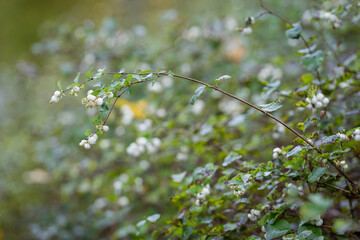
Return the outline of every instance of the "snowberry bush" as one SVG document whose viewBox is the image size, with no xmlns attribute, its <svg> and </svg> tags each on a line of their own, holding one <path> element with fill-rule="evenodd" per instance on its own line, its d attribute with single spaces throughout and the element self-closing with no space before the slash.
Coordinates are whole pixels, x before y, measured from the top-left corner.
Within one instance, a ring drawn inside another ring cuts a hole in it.
<svg viewBox="0 0 360 240">
<path fill-rule="evenodd" d="M 60 206 L 53 209 L 49 222 L 37 217 L 30 226 L 33 236 L 39 239 L 103 238 L 108 239 L 355 239 L 360 237 L 359 227 L 360 195 L 359 187 L 360 119 L 360 82 L 359 35 L 360 5 L 354 1 L 304 1 L 292 4 L 260 0 L 251 8 L 242 10 L 242 15 L 233 10 L 225 17 L 179 23 L 174 12 L 165 12 L 163 22 L 167 28 L 166 32 L 153 37 L 141 26 L 128 30 L 117 28 L 114 20 L 106 19 L 100 28 L 86 22 L 83 26 L 67 27 L 34 46 L 34 54 L 46 57 L 49 52 L 48 43 L 54 41 L 61 43 L 71 40 L 74 44 L 60 44 L 56 54 L 71 62 L 70 71 L 63 65 L 64 76 L 53 95 L 49 94 L 51 106 L 47 111 L 60 116 L 66 112 L 76 119 L 69 123 L 71 117 L 54 117 L 49 126 L 62 125 L 61 130 L 67 133 L 60 138 L 71 151 L 53 164 L 43 162 L 49 171 L 54 171 L 54 183 L 60 190 Z M 76 68 L 80 71 L 72 82 L 65 80 Z M 49 146 L 49 152 L 54 151 L 55 146 Z"/>
</svg>

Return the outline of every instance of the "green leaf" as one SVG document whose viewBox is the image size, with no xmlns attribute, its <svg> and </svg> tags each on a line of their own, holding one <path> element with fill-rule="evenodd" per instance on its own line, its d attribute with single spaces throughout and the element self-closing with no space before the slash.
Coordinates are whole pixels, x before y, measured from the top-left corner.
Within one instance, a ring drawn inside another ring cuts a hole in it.
<svg viewBox="0 0 360 240">
<path fill-rule="evenodd" d="M 226 167 L 227 166 L 233 162 L 237 160 L 242 158 L 242 156 L 237 154 L 238 153 L 232 152 L 230 153 L 226 156 L 222 165 L 222 166 Z"/>
<path fill-rule="evenodd" d="M 310 230 L 304 230 L 306 231 L 301 231 L 303 232 L 299 233 L 299 237 L 302 239 L 306 239 L 308 237 L 312 234 L 312 231 Z"/>
<path fill-rule="evenodd" d="M 99 115 L 97 115 L 93 117 L 91 121 L 91 123 L 92 123 L 96 124 L 101 122 L 102 120 L 101 116 Z"/>
<path fill-rule="evenodd" d="M 267 112 L 273 112 L 279 109 L 283 106 L 283 99 L 279 99 L 271 103 L 267 104 L 259 105 L 259 107 L 263 110 Z"/>
<path fill-rule="evenodd" d="M 175 174 L 171 175 L 171 177 L 173 181 L 178 183 L 183 181 L 184 177 L 185 177 L 187 172 L 185 170 L 184 172 L 177 174 Z"/>
<path fill-rule="evenodd" d="M 295 23 L 292 28 L 287 30 L 286 32 L 286 36 L 289 38 L 294 39 L 298 39 L 300 37 L 302 30 L 302 28 L 300 24 L 299 23 Z"/>
<path fill-rule="evenodd" d="M 297 124 L 297 128 L 303 131 L 305 130 L 305 126 L 304 122 L 300 122 Z"/>
<path fill-rule="evenodd" d="M 224 227 L 224 231 L 226 232 L 235 230 L 237 228 L 237 224 L 233 223 L 228 223 L 223 226 Z"/>
<path fill-rule="evenodd" d="M 326 168 L 322 167 L 317 167 L 313 169 L 313 170 L 308 177 L 308 180 L 310 183 L 317 182 L 325 172 L 326 170 Z"/>
<path fill-rule="evenodd" d="M 144 74 L 152 72 L 152 69 L 148 69 L 150 70 L 145 70 L 140 72 L 140 74 Z"/>
<path fill-rule="evenodd" d="M 205 88 L 205 85 L 203 85 L 201 86 L 195 90 L 194 94 L 190 100 L 190 104 L 194 104 L 197 98 L 201 95 Z"/>
<path fill-rule="evenodd" d="M 109 109 L 104 103 L 99 112 L 100 118 L 100 119 L 104 119 L 106 118 L 108 113 L 109 113 Z"/>
<path fill-rule="evenodd" d="M 79 79 L 81 74 L 79 71 L 77 75 L 73 81 L 74 83 L 78 83 L 79 81 Z"/>
<path fill-rule="evenodd" d="M 153 214 L 155 215 L 148 216 L 147 219 L 148 221 L 153 223 L 157 221 L 160 217 L 160 214 Z"/>
<path fill-rule="evenodd" d="M 174 74 L 170 69 L 168 72 L 168 76 L 171 77 L 175 76 L 174 75 Z"/>
<path fill-rule="evenodd" d="M 121 74 L 115 74 L 112 76 L 116 79 L 120 78 Z"/>
<path fill-rule="evenodd" d="M 301 226 L 300 226 L 298 230 L 299 236 L 302 238 L 300 239 L 308 240 L 312 240 L 317 238 L 321 236 L 322 235 L 322 231 L 320 227 L 317 227 L 310 224 L 306 224 Z M 310 235 L 309 233 L 310 231 Z"/>
<path fill-rule="evenodd" d="M 253 235 L 252 235 L 247 239 L 250 240 L 261 240 L 261 238 L 257 236 Z"/>
<path fill-rule="evenodd" d="M 314 219 L 319 215 L 322 215 L 332 204 L 332 200 L 327 198 L 324 198 L 321 194 L 317 193 L 319 194 L 310 194 L 308 197 L 310 201 L 302 205 L 300 209 L 300 214 L 302 218 L 305 222 L 309 220 Z"/>
<path fill-rule="evenodd" d="M 60 80 L 57 82 L 58 89 L 59 88 L 61 91 L 62 89 L 62 88 Z"/>
<path fill-rule="evenodd" d="M 302 146 L 296 146 L 296 147 L 291 150 L 291 151 L 287 153 L 286 157 L 289 157 L 299 153 L 303 148 Z"/>
<path fill-rule="evenodd" d="M 302 82 L 305 84 L 307 84 L 312 83 L 313 79 L 313 78 L 312 74 L 308 73 L 307 74 L 303 74 L 301 78 Z"/>
<path fill-rule="evenodd" d="M 193 227 L 187 225 L 187 227 L 186 225 L 183 229 L 182 235 L 182 239 L 189 239 L 189 238 L 193 232 L 194 228 L 193 230 Z"/>
<path fill-rule="evenodd" d="M 301 61 L 305 68 L 309 70 L 314 71 L 318 69 L 322 63 L 324 59 L 324 55 L 323 51 L 319 50 L 314 53 L 305 55 L 301 59 Z"/>
<path fill-rule="evenodd" d="M 92 69 L 88 70 L 88 71 L 86 75 L 86 78 L 90 78 L 91 77 L 91 73 Z"/>
<path fill-rule="evenodd" d="M 93 132 L 89 129 L 88 128 L 85 132 L 86 137 L 87 136 L 90 136 L 92 133 Z"/>
<path fill-rule="evenodd" d="M 272 224 L 270 224 L 266 225 L 265 230 L 266 228 L 266 240 L 268 240 L 276 238 L 284 235 L 290 231 L 290 225 L 286 220 L 282 219 L 276 221 Z"/>
<path fill-rule="evenodd" d="M 146 222 L 146 220 L 143 220 L 139 221 L 136 225 L 136 227 L 141 229 L 142 227 Z"/>
</svg>

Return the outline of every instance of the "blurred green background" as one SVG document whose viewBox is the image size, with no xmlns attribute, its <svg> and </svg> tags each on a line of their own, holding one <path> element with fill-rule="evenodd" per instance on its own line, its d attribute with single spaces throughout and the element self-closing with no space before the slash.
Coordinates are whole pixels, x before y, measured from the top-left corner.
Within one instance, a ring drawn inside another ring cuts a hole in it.
<svg viewBox="0 0 360 240">
<path fill-rule="evenodd" d="M 151 86 L 136 87 L 115 110 L 109 121 L 110 131 L 101 136 L 97 145 L 86 151 L 78 146 L 86 129 L 95 127 L 90 123 L 94 113 L 84 108 L 80 103 L 85 91 L 77 98 L 66 96 L 57 104 L 48 104 L 59 80 L 64 87 L 70 84 L 78 72 L 83 72 L 80 82 L 85 80 L 84 74 L 91 68 L 97 69 L 106 66 L 108 71 L 117 71 L 123 68 L 130 71 L 162 68 L 209 82 L 224 74 L 232 75 L 232 80 L 221 83 L 221 88 L 254 103 L 270 102 L 301 82 L 301 75 L 306 72 L 299 62 L 298 50 L 303 48 L 303 44 L 295 39 L 288 40 L 285 35 L 286 25 L 272 16 L 265 15 L 258 19 L 250 38 L 235 30 L 244 26 L 246 17 L 259 15 L 262 11 L 256 1 L 182 0 L 64 0 L 60 1 L 38 0 L 2 0 L 0 6 L 0 135 L 0 239 L 122 239 L 147 238 L 156 229 L 160 229 L 180 213 L 170 201 L 171 197 L 180 191 L 180 183 L 172 182 L 172 174 L 187 171 L 189 176 L 198 167 L 210 162 L 221 164 L 227 152 L 236 151 L 256 162 L 268 162 L 274 147 L 287 145 L 292 138 L 275 124 L 237 102 L 212 93 L 203 94 L 196 105 L 190 107 L 189 100 L 197 85 L 173 79 L 160 80 L 161 90 L 151 90 Z M 299 21 L 305 9 L 319 6 L 324 2 L 335 5 L 337 1 L 288 1 L 268 0 L 267 4 L 293 22 Z M 137 158 L 127 155 L 126 148 L 139 137 L 161 138 L 162 144 L 157 154 L 144 154 Z M 288 101 L 282 110 L 284 119 L 291 121 L 305 118 L 303 112 L 291 110 L 298 97 Z M 350 28 L 338 33 L 345 46 L 358 47 L 353 38 L 359 34 L 359 29 Z M 161 213 L 158 225 L 147 224 L 139 230 L 137 222 L 155 213 Z M 137 114 L 127 126 L 122 120 L 124 113 L 123 105 L 128 105 Z M 274 89 L 266 88 L 274 71 L 279 84 Z M 142 132 L 138 126 L 150 118 L 152 126 Z M 331 44 L 336 43 L 336 37 L 323 31 Z M 332 69 L 337 64 L 331 58 L 325 67 Z M 269 73 L 259 81 L 258 73 L 264 69 Z M 315 29 L 308 23 L 309 37 Z M 318 48 L 324 47 L 320 41 Z M 219 187 L 219 192 L 227 191 Z"/>
</svg>

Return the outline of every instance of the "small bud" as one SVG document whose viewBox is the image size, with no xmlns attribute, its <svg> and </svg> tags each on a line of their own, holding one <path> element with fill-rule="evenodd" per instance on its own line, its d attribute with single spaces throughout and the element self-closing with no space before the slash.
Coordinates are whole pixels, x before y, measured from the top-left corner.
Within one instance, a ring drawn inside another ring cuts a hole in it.
<svg viewBox="0 0 360 240">
<path fill-rule="evenodd" d="M 319 118 L 321 119 L 322 118 L 326 115 L 326 111 L 322 110 L 319 114 Z"/>
<path fill-rule="evenodd" d="M 106 125 L 105 124 L 102 128 L 104 132 L 105 130 L 105 132 L 109 131 L 109 127 Z"/>
<path fill-rule="evenodd" d="M 84 146 L 85 149 L 90 149 L 90 147 L 91 147 L 89 143 L 85 143 Z"/>
<path fill-rule="evenodd" d="M 54 94 L 54 96 L 59 97 L 61 93 L 60 91 L 55 91 Z"/>
</svg>

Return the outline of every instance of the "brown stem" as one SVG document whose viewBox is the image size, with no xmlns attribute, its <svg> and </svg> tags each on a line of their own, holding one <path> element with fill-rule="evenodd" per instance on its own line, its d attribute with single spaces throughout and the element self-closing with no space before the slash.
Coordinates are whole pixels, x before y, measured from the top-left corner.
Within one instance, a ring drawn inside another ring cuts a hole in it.
<svg viewBox="0 0 360 240">
<path fill-rule="evenodd" d="M 154 74 L 155 76 L 154 78 L 146 80 L 131 82 L 127 87 L 131 86 L 138 83 L 142 83 L 151 81 L 161 76 L 170 76 L 194 82 L 212 89 L 237 100 L 252 108 L 253 108 L 261 112 L 267 116 L 271 118 L 282 125 L 286 128 L 296 136 L 300 138 L 309 145 L 314 148 L 317 152 L 321 154 L 323 153 L 320 148 L 317 147 L 311 142 L 300 134 L 294 129 L 281 120 L 277 118 L 271 114 L 257 106 L 247 101 L 237 97 L 236 96 L 221 89 L 216 86 L 212 85 L 196 79 L 188 77 L 175 74 L 171 74 L 163 72 L 151 73 L 127 73 L 123 72 L 119 73 L 113 73 L 109 72 L 108 75 L 113 75 L 117 74 L 124 75 L 134 74 L 141 75 L 145 75 Z M 338 172 L 347 179 L 349 183 L 353 186 L 356 193 L 359 191 L 356 185 L 344 171 L 336 165 L 334 161 L 328 159 L 328 162 L 335 167 Z M 109 117 L 113 109 L 116 102 L 121 96 L 125 91 L 125 89 L 115 100 L 111 107 L 109 112 L 103 122 L 105 124 Z M 90 78 L 90 79 L 80 85 L 86 84 L 85 83 L 92 80 L 94 78 Z M 120 92 L 124 87 L 119 90 Z M 70 89 L 66 89 L 66 91 L 68 90 Z"/>
<path fill-rule="evenodd" d="M 326 183 L 321 183 L 325 185 L 333 188 L 344 192 L 350 194 L 351 194 L 351 192 L 342 188 L 338 187 L 337 186 Z"/>
</svg>

